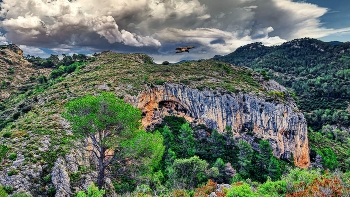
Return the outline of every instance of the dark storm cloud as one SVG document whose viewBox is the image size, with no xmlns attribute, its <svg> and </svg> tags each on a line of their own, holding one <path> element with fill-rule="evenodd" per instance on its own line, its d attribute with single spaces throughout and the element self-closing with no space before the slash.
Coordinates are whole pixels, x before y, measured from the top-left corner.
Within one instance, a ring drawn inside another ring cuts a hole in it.
<svg viewBox="0 0 350 197">
<path fill-rule="evenodd" d="M 6 39 L 20 45 L 26 45 L 29 51 L 35 47 L 49 48 L 55 51 L 66 51 L 84 48 L 91 51 L 95 51 L 108 49 L 123 52 L 144 52 L 155 55 L 160 58 L 174 53 L 173 46 L 186 45 L 196 45 L 196 49 L 187 54 L 187 58 L 194 58 L 210 57 L 216 54 L 223 54 L 231 52 L 239 46 L 253 42 L 262 42 L 267 45 L 278 44 L 290 39 L 302 37 L 322 37 L 337 32 L 349 31 L 349 28 L 339 29 L 327 29 L 322 27 L 319 18 L 327 12 L 327 8 L 322 8 L 315 5 L 303 2 L 293 2 L 289 0 L 220 0 L 216 1 L 210 0 L 107 0 L 101 1 L 91 0 L 2 0 L 0 16 L 5 19 L 1 22 L 1 28 L 6 29 L 6 34 L 0 38 L 0 41 Z M 183 58 L 184 54 L 175 56 L 179 59 Z"/>
</svg>

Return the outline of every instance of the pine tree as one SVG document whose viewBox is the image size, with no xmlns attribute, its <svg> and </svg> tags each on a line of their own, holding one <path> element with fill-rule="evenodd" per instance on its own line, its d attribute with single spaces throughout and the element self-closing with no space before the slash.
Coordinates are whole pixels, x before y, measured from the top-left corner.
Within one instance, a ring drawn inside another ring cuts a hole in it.
<svg viewBox="0 0 350 197">
<path fill-rule="evenodd" d="M 179 157 L 180 158 L 186 158 L 194 156 L 195 152 L 195 148 L 194 147 L 195 143 L 193 135 L 193 131 L 190 126 L 189 123 L 186 123 L 181 126 L 179 140 L 179 146 L 178 144 L 179 153 L 177 154 Z"/>
<path fill-rule="evenodd" d="M 270 159 L 268 166 L 267 172 L 268 170 L 268 175 L 273 181 L 277 181 L 281 176 L 282 174 L 280 164 L 278 160 L 278 159 L 273 156 L 271 156 Z"/>
<path fill-rule="evenodd" d="M 259 145 L 259 147 L 260 149 L 258 154 L 256 154 L 256 165 L 255 165 L 257 169 L 256 170 L 260 173 L 256 173 L 255 175 L 257 180 L 258 180 L 261 182 L 265 182 L 267 178 L 268 170 L 269 166 L 270 158 L 273 157 L 272 150 L 268 141 L 264 140 L 260 140 Z"/>
<path fill-rule="evenodd" d="M 241 140 L 238 143 L 238 149 L 239 149 L 237 157 L 238 161 L 238 171 L 240 175 L 244 178 L 249 178 L 251 169 L 252 169 L 253 150 L 250 145 L 246 142 Z"/>
</svg>

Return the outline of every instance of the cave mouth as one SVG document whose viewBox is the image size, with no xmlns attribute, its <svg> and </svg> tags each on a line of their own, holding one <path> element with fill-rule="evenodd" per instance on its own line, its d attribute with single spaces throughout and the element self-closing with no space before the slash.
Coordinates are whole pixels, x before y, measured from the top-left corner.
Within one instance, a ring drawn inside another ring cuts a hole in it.
<svg viewBox="0 0 350 197">
<path fill-rule="evenodd" d="M 166 112 L 173 115 L 179 114 L 183 114 L 187 115 L 189 110 L 180 103 L 175 101 L 162 101 L 158 103 L 158 107 L 161 111 Z"/>
</svg>

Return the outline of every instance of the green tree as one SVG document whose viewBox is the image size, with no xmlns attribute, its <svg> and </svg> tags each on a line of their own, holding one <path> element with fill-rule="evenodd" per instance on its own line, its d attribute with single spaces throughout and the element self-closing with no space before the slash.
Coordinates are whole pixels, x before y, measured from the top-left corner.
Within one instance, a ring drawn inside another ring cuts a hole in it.
<svg viewBox="0 0 350 197">
<path fill-rule="evenodd" d="M 180 141 L 178 145 L 179 147 L 179 151 L 178 156 L 182 158 L 187 158 L 193 156 L 194 156 L 195 152 L 194 143 L 195 143 L 193 135 L 193 131 L 190 126 L 189 123 L 186 123 L 181 126 L 179 140 Z"/>
<path fill-rule="evenodd" d="M 251 169 L 252 169 L 252 164 L 253 154 L 254 152 L 250 145 L 246 142 L 241 140 L 238 143 L 238 149 L 239 149 L 237 157 L 238 161 L 237 166 L 238 164 L 238 170 L 239 174 L 241 174 L 243 178 L 249 178 Z"/>
<path fill-rule="evenodd" d="M 267 174 L 273 181 L 276 181 L 281 177 L 282 173 L 280 164 L 278 159 L 272 156 L 271 155 L 270 160 L 268 165 Z"/>
<path fill-rule="evenodd" d="M 331 148 L 325 148 L 321 150 L 323 151 L 318 151 L 318 155 L 319 153 L 322 157 L 322 162 L 324 166 L 325 167 L 331 170 L 334 170 L 337 166 L 338 168 L 339 162 L 338 164 L 337 158 L 335 154 Z"/>
<path fill-rule="evenodd" d="M 134 175 L 136 175 L 138 181 L 138 185 L 145 183 L 148 184 L 154 180 L 155 171 L 159 168 L 159 165 L 164 153 L 165 147 L 163 144 L 163 136 L 158 131 L 151 133 L 145 131 L 141 131 L 132 139 L 127 141 L 124 147 L 124 152 L 123 157 L 128 159 L 132 162 L 125 167 L 130 169 Z"/>
<path fill-rule="evenodd" d="M 207 171 L 208 163 L 204 160 L 200 159 L 197 155 L 187 159 L 176 159 L 173 164 L 170 171 L 169 179 L 170 183 L 173 188 L 182 189 L 192 189 L 198 186 L 198 184 L 204 183 L 207 179 Z"/>
<path fill-rule="evenodd" d="M 74 134 L 81 137 L 88 138 L 91 140 L 92 148 L 92 152 L 96 157 L 98 161 L 98 170 L 97 185 L 100 190 L 104 184 L 105 172 L 106 167 L 110 165 L 112 162 L 120 159 L 120 152 L 127 143 L 127 142 L 135 137 L 139 130 L 140 126 L 141 112 L 129 104 L 127 104 L 122 100 L 117 98 L 111 93 L 103 93 L 98 96 L 92 96 L 90 95 L 70 101 L 65 105 L 66 109 L 62 116 L 67 119 L 71 124 Z"/>
<path fill-rule="evenodd" d="M 217 168 L 219 173 L 217 177 L 214 180 L 215 182 L 220 183 L 224 183 L 226 179 L 224 178 L 227 176 L 225 172 L 226 165 L 225 165 L 224 161 L 220 158 L 218 158 L 215 162 L 213 166 Z"/>
<path fill-rule="evenodd" d="M 258 181 L 263 182 L 265 182 L 267 178 L 268 170 L 270 161 L 273 156 L 272 151 L 272 150 L 268 141 L 264 140 L 260 140 L 259 145 L 259 151 L 257 155 L 256 153 L 256 167 L 258 172 L 259 170 L 259 173 L 256 173 L 256 177 Z"/>
</svg>

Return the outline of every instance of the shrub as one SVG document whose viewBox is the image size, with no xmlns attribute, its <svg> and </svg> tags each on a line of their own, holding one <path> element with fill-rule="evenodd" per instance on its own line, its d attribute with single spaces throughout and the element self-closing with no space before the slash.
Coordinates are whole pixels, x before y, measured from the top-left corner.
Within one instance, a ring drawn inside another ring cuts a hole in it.
<svg viewBox="0 0 350 197">
<path fill-rule="evenodd" d="M 175 197 L 190 197 L 190 196 L 186 190 L 174 190 L 173 195 Z"/>
<path fill-rule="evenodd" d="M 249 184 L 240 182 L 238 182 L 230 189 L 229 189 L 227 193 L 227 197 L 259 197 L 259 195 L 252 191 Z"/>
<path fill-rule="evenodd" d="M 5 145 L 0 145 L 0 163 L 4 157 L 5 157 L 7 153 L 9 148 Z"/>
<path fill-rule="evenodd" d="M 13 191 L 14 190 L 13 187 L 9 186 L 4 186 L 3 189 L 7 192 L 5 193 L 11 194 Z"/>
<path fill-rule="evenodd" d="M 8 159 L 13 160 L 13 161 L 17 159 L 17 153 L 10 153 L 10 156 L 9 154 Z"/>
<path fill-rule="evenodd" d="M 165 61 L 161 64 L 164 65 L 169 65 L 169 62 L 167 61 Z"/>
<path fill-rule="evenodd" d="M 24 193 L 25 192 L 21 192 L 19 193 L 13 194 L 12 197 L 32 197 L 32 195 Z"/>
<path fill-rule="evenodd" d="M 8 194 L 7 193 L 1 185 L 0 188 L 0 196 L 3 197 L 8 197 Z"/>
<path fill-rule="evenodd" d="M 13 132 L 7 131 L 3 133 L 2 136 L 2 137 L 6 138 L 10 138 L 12 134 L 12 133 Z"/>
<path fill-rule="evenodd" d="M 286 181 L 278 181 L 272 182 L 271 180 L 267 180 L 266 182 L 258 187 L 258 191 L 259 195 L 264 196 L 269 196 L 274 197 L 285 196 L 287 192 L 287 185 Z"/>
<path fill-rule="evenodd" d="M 40 75 L 37 80 L 38 80 L 38 83 L 42 84 L 47 83 L 48 80 L 47 80 L 46 76 L 42 75 Z"/>
<path fill-rule="evenodd" d="M 56 192 L 56 190 L 54 186 L 53 186 L 49 188 L 47 192 L 49 196 L 55 196 Z M 94 197 L 96 196 L 91 196 Z"/>
<path fill-rule="evenodd" d="M 14 74 L 15 72 L 13 68 L 8 68 L 8 74 Z"/>
<path fill-rule="evenodd" d="M 343 192 L 341 182 L 338 177 L 329 177 L 323 176 L 315 179 L 313 181 L 310 185 L 307 185 L 303 182 L 297 185 L 295 185 L 295 192 L 291 194 L 289 194 L 285 197 L 304 197 L 325 196 L 348 196 L 343 194 Z"/>
<path fill-rule="evenodd" d="M 19 172 L 20 171 L 13 168 L 11 168 L 8 173 L 8 177 L 9 176 L 17 175 Z"/>
<path fill-rule="evenodd" d="M 156 85 L 163 85 L 166 81 L 161 79 L 157 79 L 155 82 Z"/>
<path fill-rule="evenodd" d="M 105 193 L 105 190 L 99 190 L 98 187 L 97 187 L 92 183 L 88 188 L 87 195 L 85 192 L 81 191 L 78 192 L 77 197 L 103 197 Z"/>
<path fill-rule="evenodd" d="M 65 72 L 64 68 L 65 67 L 61 66 L 57 69 L 52 71 L 50 75 L 50 78 L 54 79 L 59 77 L 62 76 Z"/>
</svg>

